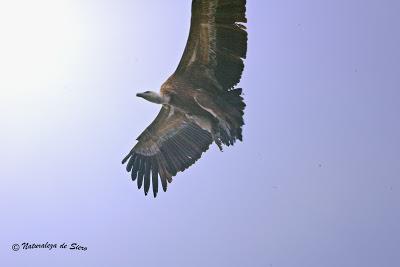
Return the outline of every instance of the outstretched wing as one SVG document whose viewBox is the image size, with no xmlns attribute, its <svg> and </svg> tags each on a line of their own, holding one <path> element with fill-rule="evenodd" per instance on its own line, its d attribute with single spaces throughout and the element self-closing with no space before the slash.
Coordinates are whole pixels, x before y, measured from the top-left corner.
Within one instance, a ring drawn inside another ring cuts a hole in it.
<svg viewBox="0 0 400 267">
<path fill-rule="evenodd" d="M 167 182 L 171 182 L 173 177 L 180 171 L 184 170 L 190 166 L 201 157 L 202 153 L 206 151 L 212 142 L 211 134 L 198 126 L 187 119 L 184 114 L 177 110 L 165 105 L 161 109 L 158 115 L 154 120 L 137 139 L 138 143 L 133 148 L 127 156 L 123 159 L 122 163 L 127 163 L 126 170 L 131 173 L 132 181 L 136 180 L 139 190 L 144 182 L 144 191 L 147 196 L 150 185 L 150 176 L 152 180 L 152 186 L 154 197 L 156 197 L 158 190 L 158 176 L 160 178 L 164 192 L 167 190 Z"/>
<path fill-rule="evenodd" d="M 246 0 L 192 0 L 192 16 L 189 37 L 181 60 L 174 75 L 186 75 L 189 77 L 202 77 L 202 75 L 207 75 L 215 83 L 202 87 L 209 90 L 225 91 L 230 89 L 237 84 L 240 80 L 244 66 L 242 59 L 246 57 L 247 47 L 247 36 L 246 27 L 242 23 L 248 22 L 245 15 L 246 7 Z"/>
</svg>

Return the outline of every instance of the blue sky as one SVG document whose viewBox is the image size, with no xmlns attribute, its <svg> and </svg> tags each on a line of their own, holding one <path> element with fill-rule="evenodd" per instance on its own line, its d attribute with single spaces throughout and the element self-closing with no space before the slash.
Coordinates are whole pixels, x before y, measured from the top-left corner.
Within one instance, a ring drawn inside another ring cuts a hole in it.
<svg viewBox="0 0 400 267">
<path fill-rule="evenodd" d="M 135 97 L 137 91 L 156 90 L 177 66 L 186 42 L 190 17 L 190 1 L 73 1 L 18 0 L 0 2 L 0 56 L 0 112 L 1 178 L 0 197 L 2 236 L 0 243 L 0 264 L 10 266 L 40 265 L 47 266 L 290 266 L 399 266 L 400 220 L 400 149 L 398 116 L 400 107 L 400 37 L 398 33 L 400 3 L 396 1 L 264 1 L 248 0 L 249 49 L 242 81 L 246 101 L 244 141 L 221 153 L 214 145 L 194 166 L 175 177 L 166 194 L 161 192 L 157 198 L 147 197 L 131 181 L 120 161 L 135 143 L 135 139 L 157 114 L 159 107 Z M 88 251 L 52 250 L 11 251 L 12 243 L 78 243 L 87 247 Z"/>
</svg>

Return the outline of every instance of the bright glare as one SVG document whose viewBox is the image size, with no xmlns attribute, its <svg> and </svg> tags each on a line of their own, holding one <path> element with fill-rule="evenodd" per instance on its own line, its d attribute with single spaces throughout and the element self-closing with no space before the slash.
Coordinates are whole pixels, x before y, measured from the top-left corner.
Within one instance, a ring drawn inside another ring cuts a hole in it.
<svg viewBox="0 0 400 267">
<path fill-rule="evenodd" d="M 65 97 L 59 97 L 60 101 L 54 101 L 67 81 L 71 78 L 73 69 L 78 64 L 82 46 L 82 26 L 72 0 L 0 0 L 0 123 L 1 127 L 0 138 L 1 147 L 11 146 L 7 151 L 13 151 L 16 158 L 20 153 L 18 149 L 25 149 L 44 138 L 45 132 L 52 128 L 57 115 L 53 115 L 62 105 Z M 8 158 L 14 156 L 9 153 Z"/>
<path fill-rule="evenodd" d="M 72 6 L 73 1 L 67 0 L 0 0 L 0 99 L 10 99 L 46 93 L 51 83 L 65 77 L 77 53 L 79 41 L 79 30 L 77 18 Z"/>
</svg>

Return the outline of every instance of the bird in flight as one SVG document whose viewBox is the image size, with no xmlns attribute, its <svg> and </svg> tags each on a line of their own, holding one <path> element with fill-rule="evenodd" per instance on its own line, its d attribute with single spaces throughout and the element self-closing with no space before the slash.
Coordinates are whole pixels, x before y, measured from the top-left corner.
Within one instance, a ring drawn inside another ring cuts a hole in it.
<svg viewBox="0 0 400 267">
<path fill-rule="evenodd" d="M 154 198 L 157 196 L 159 179 L 164 191 L 177 173 L 186 169 L 197 161 L 214 141 L 221 151 L 223 145 L 228 146 L 233 145 L 237 139 L 242 141 L 243 111 L 245 107 L 242 96 L 242 88 L 234 88 L 240 81 L 244 67 L 243 60 L 246 56 L 247 49 L 246 14 L 246 0 L 193 0 L 190 30 L 188 40 L 182 57 L 176 70 L 162 85 L 159 92 L 147 91 L 136 95 L 146 100 L 161 105 L 161 109 L 154 121 L 143 131 L 137 139 L 137 143 L 123 160 L 123 164 L 127 163 L 126 170 L 131 173 L 132 181 L 136 180 L 139 190 L 143 185 L 146 196 L 149 190 L 151 181 Z"/>
</svg>

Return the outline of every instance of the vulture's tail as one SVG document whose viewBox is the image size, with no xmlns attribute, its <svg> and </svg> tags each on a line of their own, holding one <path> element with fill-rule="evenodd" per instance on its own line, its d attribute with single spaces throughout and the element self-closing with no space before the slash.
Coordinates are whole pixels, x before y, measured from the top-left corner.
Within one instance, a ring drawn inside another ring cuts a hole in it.
<svg viewBox="0 0 400 267">
<path fill-rule="evenodd" d="M 244 112 L 245 104 L 243 101 L 242 92 L 242 88 L 237 88 L 226 92 L 222 96 L 220 105 L 224 107 L 224 111 L 225 118 L 219 122 L 217 131 L 217 137 L 215 141 L 221 151 L 222 149 L 221 143 L 227 146 L 233 145 L 237 139 L 242 141 L 242 127 L 244 124 L 243 116 Z"/>
</svg>

